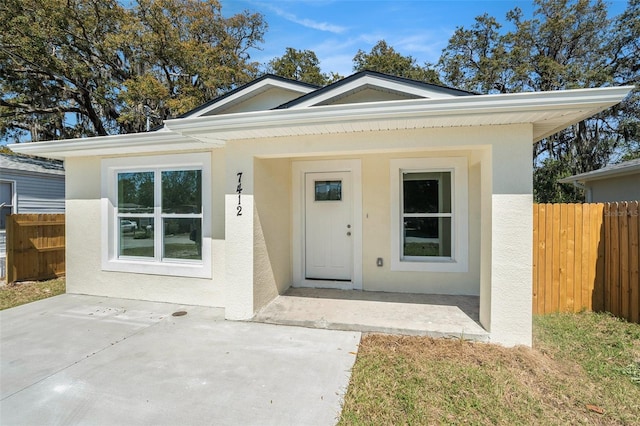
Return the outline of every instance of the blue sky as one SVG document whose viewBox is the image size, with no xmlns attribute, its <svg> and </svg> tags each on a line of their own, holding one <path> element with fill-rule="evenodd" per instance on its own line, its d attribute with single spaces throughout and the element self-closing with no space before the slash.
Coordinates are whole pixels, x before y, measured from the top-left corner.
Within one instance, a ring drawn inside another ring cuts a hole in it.
<svg viewBox="0 0 640 426">
<path fill-rule="evenodd" d="M 471 27 L 476 16 L 487 13 L 495 17 L 499 22 L 506 23 L 505 14 L 516 6 L 522 9 L 526 17 L 530 17 L 534 10 L 532 1 L 507 0 L 400 0 L 396 1 L 382 0 L 222 0 L 222 13 L 227 16 L 246 10 L 263 13 L 269 26 L 262 49 L 251 52 L 252 59 L 261 63 L 284 54 L 286 47 L 292 47 L 299 50 L 313 50 L 318 57 L 323 72 L 334 71 L 346 76 L 352 73 L 352 60 L 359 48 L 367 53 L 382 38 L 397 51 L 404 55 L 411 55 L 420 64 L 436 62 L 457 26 Z M 609 16 L 619 15 L 626 7 L 626 0 L 609 0 Z"/>
</svg>

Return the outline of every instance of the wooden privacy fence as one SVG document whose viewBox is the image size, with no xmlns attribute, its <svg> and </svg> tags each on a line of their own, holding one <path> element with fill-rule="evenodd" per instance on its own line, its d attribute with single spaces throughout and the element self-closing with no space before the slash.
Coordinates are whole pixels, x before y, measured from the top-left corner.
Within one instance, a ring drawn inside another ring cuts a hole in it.
<svg viewBox="0 0 640 426">
<path fill-rule="evenodd" d="M 65 272 L 65 214 L 16 214 L 7 217 L 7 239 L 6 243 L 7 261 L 7 283 L 26 280 L 39 280 L 63 276 Z"/>
<path fill-rule="evenodd" d="M 539 314 L 555 312 L 578 312 L 582 310 L 607 311 L 633 322 L 640 322 L 640 255 L 639 251 L 640 229 L 640 218 L 639 201 L 630 202 L 583 204 L 534 204 L 533 219 L 533 312 Z"/>
</svg>

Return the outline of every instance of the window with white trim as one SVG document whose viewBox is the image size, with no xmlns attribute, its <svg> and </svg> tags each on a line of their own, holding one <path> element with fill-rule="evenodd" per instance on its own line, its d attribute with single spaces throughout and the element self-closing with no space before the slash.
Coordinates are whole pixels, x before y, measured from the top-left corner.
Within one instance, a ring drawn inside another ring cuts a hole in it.
<svg viewBox="0 0 640 426">
<path fill-rule="evenodd" d="M 11 181 L 0 181 L 0 230 L 6 230 L 6 216 L 14 213 L 15 209 L 15 182 Z"/>
<path fill-rule="evenodd" d="M 450 261 L 452 252 L 452 224 L 453 226 L 451 171 L 402 171 L 402 236 L 401 259 L 422 260 L 428 260 L 422 258 L 441 258 Z"/>
<path fill-rule="evenodd" d="M 448 157 L 446 158 L 419 158 L 391 160 L 392 216 L 392 270 L 450 272 L 463 272 L 467 270 L 468 238 L 467 162 L 465 157 Z"/>
<path fill-rule="evenodd" d="M 105 214 L 108 246 L 103 256 L 103 269 L 121 271 L 183 276 L 211 277 L 210 254 L 209 201 L 210 161 L 207 154 L 186 154 L 168 157 L 162 156 L 103 160 L 103 176 L 106 181 L 106 192 L 109 203 Z"/>
<path fill-rule="evenodd" d="M 184 168 L 177 170 L 123 171 L 117 173 L 118 193 L 117 217 L 119 230 L 118 235 L 118 258 L 139 258 L 143 260 L 166 261 L 178 260 L 183 261 L 201 261 L 202 197 L 202 171 L 198 169 L 189 169 Z"/>
</svg>

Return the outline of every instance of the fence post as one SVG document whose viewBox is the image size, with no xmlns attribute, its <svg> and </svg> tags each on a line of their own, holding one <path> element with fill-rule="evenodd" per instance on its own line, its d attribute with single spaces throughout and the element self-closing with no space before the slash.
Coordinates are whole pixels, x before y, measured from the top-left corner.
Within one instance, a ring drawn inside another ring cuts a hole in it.
<svg viewBox="0 0 640 426">
<path fill-rule="evenodd" d="M 640 324 L 640 251 L 639 247 L 640 241 L 640 201 L 629 202 L 628 210 L 629 228 L 629 261 L 630 265 L 629 272 L 629 301 L 630 321 Z"/>
<path fill-rule="evenodd" d="M 15 215 L 7 215 L 6 220 L 6 273 L 7 283 L 9 284 L 15 281 L 16 273 L 14 263 L 14 254 L 13 250 L 14 244 L 14 219 Z"/>
</svg>

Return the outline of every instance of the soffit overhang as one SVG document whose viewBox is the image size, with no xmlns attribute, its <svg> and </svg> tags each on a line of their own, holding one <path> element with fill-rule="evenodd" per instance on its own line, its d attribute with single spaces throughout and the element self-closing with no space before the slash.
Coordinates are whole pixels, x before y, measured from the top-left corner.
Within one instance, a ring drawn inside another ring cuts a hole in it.
<svg viewBox="0 0 640 426">
<path fill-rule="evenodd" d="M 226 141 L 311 135 L 326 135 L 346 133 L 414 129 L 531 124 L 533 129 L 532 143 L 540 140 L 618 103 L 632 90 L 633 86 L 542 92 L 452 97 L 440 99 L 419 99 L 320 106 L 292 110 L 284 109 L 166 120 L 164 128 L 156 132 L 20 144 L 9 146 L 16 152 L 54 158 L 61 158 L 94 155 L 106 156 L 204 149 L 224 146 Z"/>
</svg>

